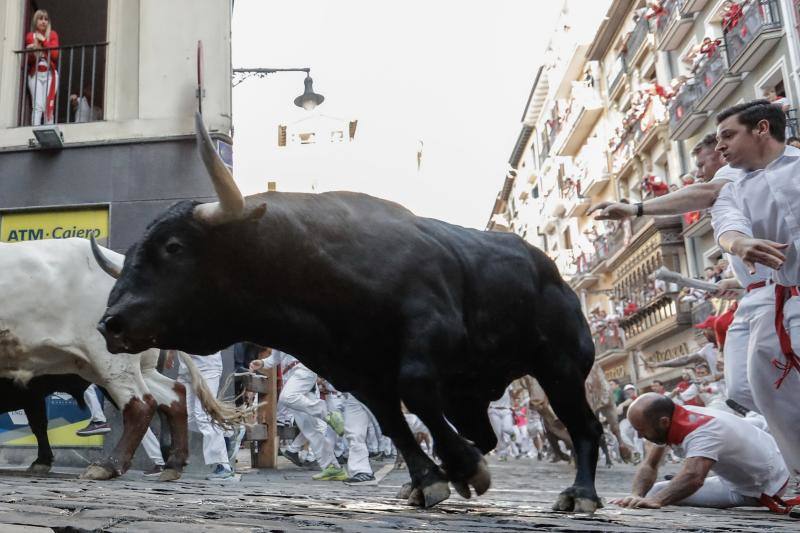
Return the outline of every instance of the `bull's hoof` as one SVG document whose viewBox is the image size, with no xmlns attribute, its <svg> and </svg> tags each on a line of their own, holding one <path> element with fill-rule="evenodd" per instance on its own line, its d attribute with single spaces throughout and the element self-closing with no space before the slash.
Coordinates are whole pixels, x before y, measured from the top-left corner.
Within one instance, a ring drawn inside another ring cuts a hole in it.
<svg viewBox="0 0 800 533">
<path fill-rule="evenodd" d="M 411 493 L 408 499 L 408 504 L 412 506 L 428 508 L 432 507 L 450 497 L 450 491 L 448 481 L 438 481 L 426 486 L 414 488 Z"/>
<path fill-rule="evenodd" d="M 48 464 L 38 463 L 35 462 L 29 466 L 27 470 L 28 473 L 38 476 L 45 476 L 49 473 L 51 469 L 51 465 Z"/>
<path fill-rule="evenodd" d="M 602 501 L 593 491 L 580 487 L 573 486 L 563 491 L 559 496 L 557 501 L 553 506 L 554 511 L 589 513 L 593 513 L 598 509 L 603 507 Z"/>
<path fill-rule="evenodd" d="M 408 482 L 402 485 L 396 496 L 399 499 L 404 500 L 408 500 L 414 488 L 411 482 Z"/>
<path fill-rule="evenodd" d="M 475 491 L 477 495 L 482 495 L 491 487 L 491 476 L 485 459 L 482 456 L 477 466 L 477 471 L 473 476 L 469 478 L 468 483 Z"/>
<path fill-rule="evenodd" d="M 87 467 L 85 471 L 81 474 L 80 479 L 89 480 L 108 480 L 114 477 L 114 471 L 101 465 L 92 464 Z"/>
<path fill-rule="evenodd" d="M 458 494 L 462 497 L 466 499 L 470 499 L 472 495 L 469 484 L 464 482 L 452 481 L 451 483 Z"/>
<path fill-rule="evenodd" d="M 166 482 L 170 481 L 174 481 L 180 479 L 182 474 L 181 471 L 171 468 L 167 468 L 161 472 L 159 477 L 159 481 Z"/>
</svg>

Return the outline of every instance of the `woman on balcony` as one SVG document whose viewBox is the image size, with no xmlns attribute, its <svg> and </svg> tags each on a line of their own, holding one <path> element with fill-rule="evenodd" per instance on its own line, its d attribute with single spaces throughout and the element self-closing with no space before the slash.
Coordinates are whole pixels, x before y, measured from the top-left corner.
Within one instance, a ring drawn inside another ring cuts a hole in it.
<svg viewBox="0 0 800 533">
<path fill-rule="evenodd" d="M 52 29 L 48 13 L 44 10 L 37 10 L 32 17 L 30 32 L 26 34 L 25 41 L 26 49 L 31 51 L 26 54 L 28 81 L 28 88 L 31 95 L 32 108 L 31 125 L 37 126 L 42 124 L 44 114 L 44 124 L 54 124 L 55 114 L 55 104 L 58 87 L 58 75 L 56 66 L 58 57 L 59 40 L 56 31 Z"/>
</svg>

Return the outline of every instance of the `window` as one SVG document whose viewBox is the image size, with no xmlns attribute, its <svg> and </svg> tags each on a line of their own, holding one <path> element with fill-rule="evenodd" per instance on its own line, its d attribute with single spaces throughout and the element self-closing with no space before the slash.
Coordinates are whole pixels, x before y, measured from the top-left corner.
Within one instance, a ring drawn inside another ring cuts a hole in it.
<svg viewBox="0 0 800 533">
<path fill-rule="evenodd" d="M 52 39 L 46 43 L 33 39 L 43 48 L 38 52 L 27 49 L 24 40 L 16 53 L 19 76 L 17 122 L 18 127 L 51 123 L 86 122 L 102 120 L 104 115 L 107 36 L 107 0 L 27 0 L 22 33 L 26 38 L 31 29 L 31 18 L 40 9 L 48 13 L 52 30 L 58 35 L 58 46 L 52 46 L 56 42 Z"/>
</svg>

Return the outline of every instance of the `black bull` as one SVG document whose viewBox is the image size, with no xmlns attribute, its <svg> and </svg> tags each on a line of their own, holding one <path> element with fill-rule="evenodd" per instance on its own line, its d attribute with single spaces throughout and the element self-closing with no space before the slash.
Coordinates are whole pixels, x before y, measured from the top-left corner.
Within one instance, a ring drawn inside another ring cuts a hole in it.
<svg viewBox="0 0 800 533">
<path fill-rule="evenodd" d="M 370 408 L 407 462 L 412 481 L 401 491 L 411 504 L 429 506 L 449 497 L 448 480 L 463 497 L 487 491 L 491 479 L 482 456 L 497 445 L 488 419 L 487 408 L 511 380 L 529 373 L 538 379 L 575 444 L 577 471 L 575 482 L 559 496 L 555 509 L 592 511 L 601 504 L 593 486 L 601 427 L 586 401 L 583 383 L 594 362 L 594 345 L 577 298 L 561 278 L 551 259 L 516 235 L 472 230 L 417 216 L 397 204 L 356 193 L 297 194 L 272 192 L 248 197 L 235 214 L 212 212 L 219 204 L 178 203 L 151 223 L 142 239 L 129 250 L 100 326 L 111 352 L 137 352 L 154 345 L 207 355 L 236 342 L 248 341 L 290 352 L 341 390 L 351 392 Z M 419 448 L 402 415 L 401 401 L 425 423 L 433 437 L 443 466 L 437 466 Z M 205 159 L 212 176 L 221 169 L 210 159 Z M 225 194 L 215 181 L 223 210 L 227 208 Z"/>
</svg>

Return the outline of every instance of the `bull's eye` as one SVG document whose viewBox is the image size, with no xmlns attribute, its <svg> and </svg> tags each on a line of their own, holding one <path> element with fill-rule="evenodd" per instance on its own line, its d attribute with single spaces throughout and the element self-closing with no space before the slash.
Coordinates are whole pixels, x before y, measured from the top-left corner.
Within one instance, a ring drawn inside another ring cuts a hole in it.
<svg viewBox="0 0 800 533">
<path fill-rule="evenodd" d="M 165 246 L 166 253 L 172 255 L 179 253 L 182 249 L 182 244 L 178 241 L 174 239 L 170 239 Z"/>
</svg>

